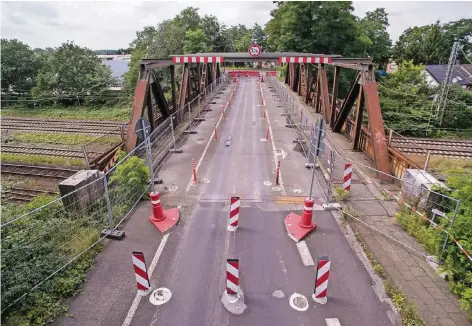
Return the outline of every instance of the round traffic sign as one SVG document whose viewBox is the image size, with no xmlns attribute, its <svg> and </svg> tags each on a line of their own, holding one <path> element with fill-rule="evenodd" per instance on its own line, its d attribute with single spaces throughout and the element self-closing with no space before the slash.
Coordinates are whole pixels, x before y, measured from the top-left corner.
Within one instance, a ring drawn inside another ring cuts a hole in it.
<svg viewBox="0 0 472 326">
<path fill-rule="evenodd" d="M 256 43 L 254 43 L 250 45 L 248 49 L 248 53 L 253 57 L 257 57 L 261 54 L 262 50 L 260 46 Z"/>
<path fill-rule="evenodd" d="M 141 118 L 136 122 L 135 129 L 135 131 L 138 138 L 139 139 L 145 139 L 145 134 L 147 137 L 150 133 L 151 126 L 148 120 Z"/>
</svg>

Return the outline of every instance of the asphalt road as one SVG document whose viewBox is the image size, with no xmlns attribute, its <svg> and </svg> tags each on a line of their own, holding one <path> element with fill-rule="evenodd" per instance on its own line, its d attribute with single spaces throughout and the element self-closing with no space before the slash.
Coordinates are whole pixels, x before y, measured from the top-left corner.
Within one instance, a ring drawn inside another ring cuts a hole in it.
<svg viewBox="0 0 472 326">
<path fill-rule="evenodd" d="M 301 205 L 282 205 L 275 201 L 276 196 L 286 195 L 295 196 L 288 190 L 307 183 L 310 174 L 302 167 L 303 159 L 300 155 L 288 153 L 290 160 L 284 162 L 286 187 L 275 187 L 275 156 L 281 148 L 290 151 L 291 136 L 289 131 L 283 129 L 283 123 L 272 122 L 274 141 L 263 141 L 266 132 L 267 120 L 262 119 L 258 80 L 248 81 L 244 79 L 240 84 L 226 118 L 220 125 L 218 132 L 219 140 L 210 144 L 198 172 L 199 183 L 191 188 L 187 195 L 196 199 L 192 202 L 189 216 L 185 216 L 171 235 L 151 280 L 153 287 L 166 287 L 172 291 L 172 299 L 161 306 L 153 306 L 146 297 L 140 302 L 130 325 L 331 325 L 327 318 L 337 318 L 340 325 L 390 325 L 385 309 L 375 296 L 369 276 L 345 239 L 331 213 L 323 211 L 316 211 L 316 221 L 320 227 L 305 241 L 315 262 L 317 256 L 330 255 L 332 266 L 328 291 L 328 303 L 322 306 L 314 303 L 311 297 L 315 280 L 315 266 L 304 266 L 295 242 L 288 237 L 283 222 L 286 215 L 295 209 L 301 209 Z M 240 262 L 240 282 L 245 295 L 246 310 L 240 315 L 234 315 L 227 311 L 220 300 L 226 286 L 226 258 L 238 258 Z M 229 232 L 226 228 L 229 216 L 229 200 L 231 196 L 241 196 L 239 228 L 236 232 Z M 293 309 L 289 304 L 289 297 L 294 293 L 300 293 L 308 299 L 309 307 L 304 313 Z M 323 196 L 319 185 L 315 184 L 314 195 L 318 199 Z M 231 144 L 228 148 L 224 142 L 231 135 Z M 281 298 L 274 295 L 275 290 L 277 294 L 284 293 Z M 183 173 L 182 178 L 187 178 L 189 173 Z"/>
</svg>

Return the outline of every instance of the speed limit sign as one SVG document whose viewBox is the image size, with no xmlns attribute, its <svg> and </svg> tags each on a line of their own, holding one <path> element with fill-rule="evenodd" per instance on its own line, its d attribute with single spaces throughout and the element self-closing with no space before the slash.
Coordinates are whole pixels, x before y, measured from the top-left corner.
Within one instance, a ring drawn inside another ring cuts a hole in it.
<svg viewBox="0 0 472 326">
<path fill-rule="evenodd" d="M 256 43 L 254 43 L 250 45 L 248 49 L 248 53 L 253 57 L 257 57 L 261 54 L 262 50 L 260 46 Z"/>
</svg>

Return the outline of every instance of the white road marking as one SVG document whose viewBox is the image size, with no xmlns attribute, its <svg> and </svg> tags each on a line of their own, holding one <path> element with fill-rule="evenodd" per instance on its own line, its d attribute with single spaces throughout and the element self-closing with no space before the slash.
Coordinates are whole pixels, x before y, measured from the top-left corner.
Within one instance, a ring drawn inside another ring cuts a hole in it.
<svg viewBox="0 0 472 326">
<path fill-rule="evenodd" d="M 154 256 L 150 266 L 148 270 L 148 276 L 150 280 L 153 273 L 153 272 L 156 267 L 165 245 L 167 241 L 170 234 L 171 233 L 166 233 L 163 237 L 159 246 Z M 129 326 L 142 298 L 142 296 L 141 296 L 137 293 L 134 299 L 126 317 L 122 325 L 123 326 Z"/>
<path fill-rule="evenodd" d="M 275 166 L 277 166 L 278 159 L 277 157 L 277 153 L 275 145 L 274 137 L 271 126 L 269 114 L 267 114 L 267 120 L 269 127 L 270 137 L 273 153 Z M 282 172 L 280 168 L 279 175 L 279 182 L 280 186 L 282 189 L 282 195 L 286 196 L 286 193 L 283 185 Z M 262 92 L 262 88 L 261 86 L 261 90 Z"/>
<path fill-rule="evenodd" d="M 302 261 L 305 266 L 312 266 L 314 265 L 314 261 L 313 260 L 310 252 L 305 241 L 301 241 L 296 243 L 297 248 L 301 257 Z"/>
<path fill-rule="evenodd" d="M 325 321 L 327 326 L 341 326 L 341 325 L 338 319 L 336 318 L 326 318 Z"/>
</svg>

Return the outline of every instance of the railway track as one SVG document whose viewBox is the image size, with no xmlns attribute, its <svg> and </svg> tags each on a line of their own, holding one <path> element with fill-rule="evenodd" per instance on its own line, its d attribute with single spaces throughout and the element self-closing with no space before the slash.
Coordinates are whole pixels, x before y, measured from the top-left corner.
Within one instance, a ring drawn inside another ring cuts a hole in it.
<svg viewBox="0 0 472 326">
<path fill-rule="evenodd" d="M 75 120 L 40 119 L 14 118 L 1 118 L 2 129 L 7 130 L 36 131 L 42 132 L 63 133 L 91 134 L 98 135 L 108 134 L 113 135 L 121 135 L 121 129 L 124 128 L 123 132 L 127 133 L 127 127 L 125 123 L 97 121 Z"/>
<path fill-rule="evenodd" d="M 74 174 L 80 170 L 74 169 L 62 168 L 52 167 L 38 166 L 18 164 L 8 163 L 1 163 L 1 174 L 19 175 L 33 177 L 39 177 L 53 179 L 66 179 Z"/>
<path fill-rule="evenodd" d="M 7 199 L 11 201 L 29 202 L 37 196 L 46 194 L 49 195 L 57 195 L 57 192 L 53 192 L 35 189 L 33 189 L 18 187 L 13 186 L 12 188 L 5 190 L 2 194 L 2 199 Z"/>
<path fill-rule="evenodd" d="M 472 141 L 431 139 L 414 139 L 394 138 L 391 145 L 406 154 L 419 155 L 427 155 L 428 151 L 432 155 L 441 156 L 467 158 L 472 158 Z"/>
<path fill-rule="evenodd" d="M 67 157 L 80 158 L 84 158 L 84 152 L 81 150 L 56 148 L 48 147 L 49 148 L 43 147 L 17 146 L 18 145 L 2 145 L 1 152 L 8 153 L 16 154 L 35 155 L 58 156 Z M 103 152 L 89 151 L 88 150 L 87 155 L 89 159 L 94 159 L 98 157 L 103 154 Z"/>
</svg>

